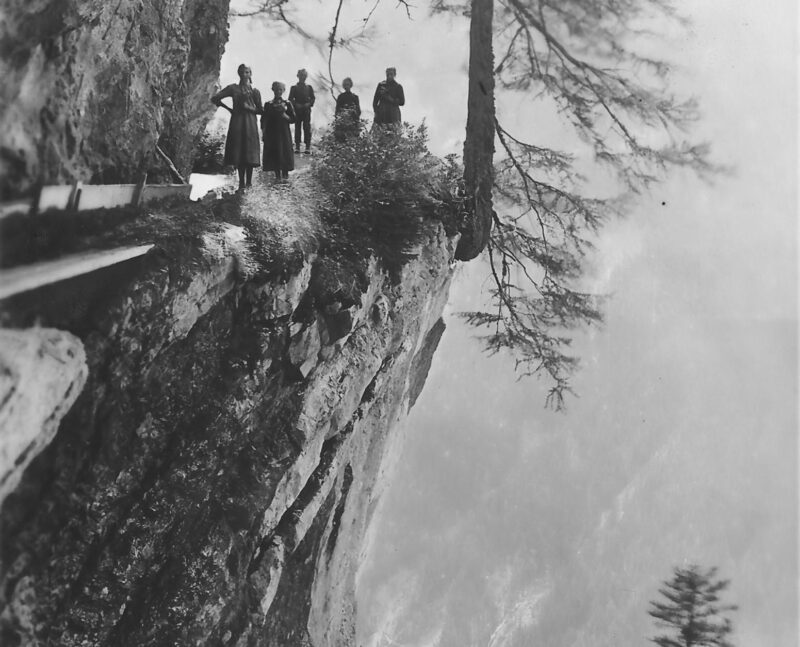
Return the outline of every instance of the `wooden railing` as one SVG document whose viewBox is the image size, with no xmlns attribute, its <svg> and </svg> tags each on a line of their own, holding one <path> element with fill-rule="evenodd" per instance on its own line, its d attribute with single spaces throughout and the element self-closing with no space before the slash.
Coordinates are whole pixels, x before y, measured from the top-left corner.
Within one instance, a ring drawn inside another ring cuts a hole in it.
<svg viewBox="0 0 800 647">
<path fill-rule="evenodd" d="M 69 211 L 84 211 L 102 208 L 111 208 L 125 206 L 136 206 L 174 195 L 189 197 L 191 190 L 191 184 L 149 185 L 142 183 L 136 184 L 90 185 L 77 182 L 71 185 L 58 185 L 42 186 L 31 199 L 0 203 L 0 218 L 16 213 L 36 213 L 50 210 Z"/>
<path fill-rule="evenodd" d="M 142 205 L 152 201 L 172 196 L 185 196 L 188 200 L 191 190 L 191 184 L 159 185 L 147 185 L 144 180 L 140 184 L 86 185 L 80 182 L 69 185 L 40 187 L 33 198 L 4 203 L 0 203 L 0 219 L 13 214 L 35 214 L 50 211 L 86 211 L 95 209 Z M 117 264 L 146 254 L 154 245 L 147 244 L 100 251 L 92 251 L 66 256 L 55 260 L 45 261 L 0 270 L 0 300 L 28 291 Z"/>
<path fill-rule="evenodd" d="M 153 244 L 135 246 L 128 246 L 108 250 L 88 252 L 70 255 L 54 260 L 41 262 L 0 270 L 0 300 L 25 292 L 117 264 L 144 255 L 152 248 Z"/>
</svg>

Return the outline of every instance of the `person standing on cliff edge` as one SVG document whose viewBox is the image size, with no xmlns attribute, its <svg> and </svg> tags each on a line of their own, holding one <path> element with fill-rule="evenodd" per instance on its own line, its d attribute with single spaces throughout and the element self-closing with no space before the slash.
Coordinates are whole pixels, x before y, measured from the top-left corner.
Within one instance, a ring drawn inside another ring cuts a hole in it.
<svg viewBox="0 0 800 647">
<path fill-rule="evenodd" d="M 342 83 L 344 91 L 338 95 L 336 100 L 334 130 L 337 140 L 343 141 L 350 137 L 358 137 L 361 112 L 359 97 L 351 91 L 353 84 L 351 77 L 346 77 Z"/>
<path fill-rule="evenodd" d="M 400 106 L 403 106 L 405 102 L 403 87 L 395 81 L 396 74 L 396 70 L 393 66 L 386 69 L 386 80 L 379 83 L 376 89 L 373 101 L 374 119 L 374 124 L 379 125 L 399 125 L 401 122 L 401 115 Z"/>
<path fill-rule="evenodd" d="M 297 71 L 298 84 L 291 86 L 288 99 L 292 105 L 296 116 L 294 133 L 295 149 L 296 154 L 300 152 L 301 130 L 302 128 L 303 139 L 305 146 L 305 153 L 310 154 L 311 136 L 311 109 L 315 102 L 315 97 L 313 88 L 305 83 L 308 74 L 304 68 Z"/>
<path fill-rule="evenodd" d="M 296 118 L 292 104 L 282 98 L 286 87 L 283 83 L 276 81 L 271 86 L 274 96 L 273 100 L 264 104 L 261 122 L 264 139 L 264 146 L 263 165 L 265 171 L 273 171 L 277 180 L 286 180 L 290 171 L 294 170 L 294 156 L 290 128 L 290 124 L 295 122 Z"/>
<path fill-rule="evenodd" d="M 259 91 L 252 87 L 252 71 L 246 64 L 240 64 L 237 70 L 240 78 L 239 83 L 229 85 L 211 97 L 211 102 L 228 110 L 231 114 L 225 146 L 224 164 L 235 166 L 238 172 L 240 190 L 251 186 L 253 168 L 260 166 L 261 161 L 259 128 L 256 116 L 262 112 L 262 99 Z M 222 98 L 231 97 L 233 102 L 232 109 L 223 103 Z"/>
</svg>

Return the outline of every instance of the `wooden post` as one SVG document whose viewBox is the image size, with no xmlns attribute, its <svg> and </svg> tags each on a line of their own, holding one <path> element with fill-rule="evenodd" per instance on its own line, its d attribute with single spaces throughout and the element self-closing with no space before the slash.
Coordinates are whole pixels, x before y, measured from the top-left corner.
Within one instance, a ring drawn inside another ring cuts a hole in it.
<svg viewBox="0 0 800 647">
<path fill-rule="evenodd" d="M 142 176 L 140 181 L 137 185 L 133 195 L 133 198 L 130 205 L 137 209 L 141 204 L 147 179 L 147 173 L 145 172 Z"/>
<path fill-rule="evenodd" d="M 186 180 L 183 177 L 174 165 L 170 158 L 166 154 L 160 147 L 157 143 L 156 145 L 156 151 L 163 160 L 164 160 L 173 176 L 182 184 L 187 184 Z"/>
<path fill-rule="evenodd" d="M 33 216 L 37 215 L 39 210 L 39 206 L 43 185 L 42 181 L 37 181 L 34 187 L 33 194 L 30 211 L 30 215 Z"/>
<path fill-rule="evenodd" d="M 79 203 L 82 190 L 82 182 L 76 180 L 73 184 L 73 187 L 67 202 L 66 209 L 68 211 L 77 211 Z"/>
</svg>

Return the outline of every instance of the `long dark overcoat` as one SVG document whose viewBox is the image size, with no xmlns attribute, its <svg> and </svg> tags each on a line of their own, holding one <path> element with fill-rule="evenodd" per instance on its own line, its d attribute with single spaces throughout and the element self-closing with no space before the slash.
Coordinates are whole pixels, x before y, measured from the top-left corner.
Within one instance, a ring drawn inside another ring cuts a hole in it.
<svg viewBox="0 0 800 647">
<path fill-rule="evenodd" d="M 224 164 L 239 167 L 246 166 L 255 167 L 259 166 L 261 162 L 260 142 L 257 115 L 261 113 L 262 98 L 258 89 L 244 87 L 239 84 L 231 84 L 212 97 L 213 102 L 218 103 L 222 98 L 231 97 L 233 101 L 233 109 L 230 119 L 225 147 Z"/>
<path fill-rule="evenodd" d="M 339 94 L 336 100 L 334 130 L 337 138 L 341 139 L 353 136 L 357 136 L 359 132 L 359 121 L 361 113 L 359 98 L 356 94 L 346 91 Z"/>
<path fill-rule="evenodd" d="M 373 101 L 374 119 L 374 123 L 379 124 L 401 123 L 401 115 L 400 106 L 403 106 L 405 102 L 404 93 L 402 85 L 393 80 L 390 81 L 384 80 L 377 85 Z"/>
<path fill-rule="evenodd" d="M 294 153 L 289 124 L 294 123 L 296 118 L 292 104 L 281 98 L 264 103 L 261 122 L 264 138 L 264 145 L 263 166 L 264 170 L 279 171 L 290 171 L 294 169 Z"/>
</svg>

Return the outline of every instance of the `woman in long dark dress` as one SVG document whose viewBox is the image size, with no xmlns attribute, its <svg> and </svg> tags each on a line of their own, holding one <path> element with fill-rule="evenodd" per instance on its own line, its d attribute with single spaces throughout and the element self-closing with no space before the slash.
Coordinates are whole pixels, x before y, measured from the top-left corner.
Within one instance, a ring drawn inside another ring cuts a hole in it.
<svg viewBox="0 0 800 647">
<path fill-rule="evenodd" d="M 225 147 L 224 164 L 236 166 L 238 172 L 240 189 L 251 186 L 253 168 L 260 165 L 260 142 L 256 115 L 261 114 L 262 99 L 259 91 L 252 87 L 252 73 L 249 67 L 243 64 L 237 69 L 241 82 L 226 87 L 212 97 L 211 101 L 216 105 L 228 109 L 231 115 Z M 232 109 L 222 103 L 222 98 L 231 97 L 233 101 Z"/>
<path fill-rule="evenodd" d="M 343 80 L 343 85 L 344 91 L 338 95 L 336 100 L 334 130 L 337 140 L 342 141 L 350 137 L 358 136 L 359 132 L 359 122 L 361 113 L 359 97 L 351 91 L 353 84 L 349 76 Z"/>
<path fill-rule="evenodd" d="M 292 104 L 282 98 L 285 88 L 284 84 L 276 81 L 271 85 L 274 95 L 274 100 L 264 103 L 261 120 L 264 142 L 263 167 L 265 171 L 273 170 L 276 178 L 288 178 L 288 172 L 294 169 L 294 153 L 289 124 L 294 123 L 296 118 Z"/>
</svg>

